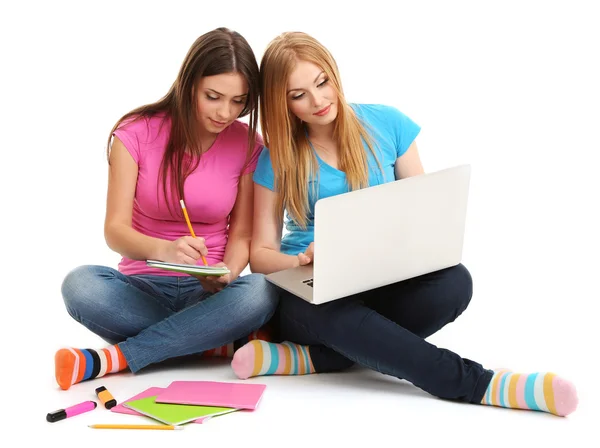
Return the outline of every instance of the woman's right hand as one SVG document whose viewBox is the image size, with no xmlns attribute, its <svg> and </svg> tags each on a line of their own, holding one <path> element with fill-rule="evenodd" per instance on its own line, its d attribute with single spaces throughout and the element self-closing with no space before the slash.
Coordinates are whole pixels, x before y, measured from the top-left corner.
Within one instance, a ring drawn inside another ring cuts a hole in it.
<svg viewBox="0 0 600 448">
<path fill-rule="evenodd" d="M 201 258 L 201 255 L 207 256 L 208 252 L 204 238 L 199 237 L 195 238 L 191 236 L 185 236 L 172 241 L 166 241 L 162 248 L 160 260 L 165 262 L 194 265 L 198 264 L 197 260 Z"/>
</svg>

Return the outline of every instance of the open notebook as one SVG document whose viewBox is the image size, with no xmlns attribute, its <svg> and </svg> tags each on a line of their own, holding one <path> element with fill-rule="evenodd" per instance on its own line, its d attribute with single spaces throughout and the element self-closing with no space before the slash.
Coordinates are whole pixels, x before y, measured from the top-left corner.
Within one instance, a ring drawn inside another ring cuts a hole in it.
<svg viewBox="0 0 600 448">
<path fill-rule="evenodd" d="M 123 403 L 123 406 L 168 425 L 179 425 L 193 421 L 196 421 L 201 418 L 213 417 L 236 411 L 238 409 L 232 408 L 175 404 L 156 403 L 156 395 Z"/>
<path fill-rule="evenodd" d="M 229 269 L 225 267 L 183 264 L 171 263 L 154 260 L 147 260 L 146 264 L 151 267 L 183 273 L 205 276 L 222 276 L 230 273 Z"/>
</svg>

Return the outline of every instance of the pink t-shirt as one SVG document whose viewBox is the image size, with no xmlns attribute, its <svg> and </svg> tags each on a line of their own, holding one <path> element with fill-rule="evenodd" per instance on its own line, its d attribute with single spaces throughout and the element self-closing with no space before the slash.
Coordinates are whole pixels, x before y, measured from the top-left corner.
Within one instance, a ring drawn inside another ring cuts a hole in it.
<svg viewBox="0 0 600 448">
<path fill-rule="evenodd" d="M 240 175 L 254 172 L 258 158 L 263 146 L 262 139 L 258 134 L 255 147 L 248 163 L 247 158 L 248 127 L 244 122 L 236 121 L 220 133 L 209 150 L 203 154 L 196 170 L 187 177 L 184 186 L 186 208 L 196 236 L 205 238 L 208 251 L 207 261 L 209 265 L 223 261 L 228 235 L 228 219 L 235 203 Z M 132 212 L 132 228 L 148 236 L 169 240 L 174 240 L 190 233 L 178 201 L 170 205 L 173 216 L 166 205 L 162 181 L 159 177 L 162 160 L 170 132 L 170 119 L 156 116 L 151 118 L 133 121 L 121 126 L 114 133 L 122 142 L 138 165 L 138 177 Z M 123 257 L 118 266 L 119 271 L 125 274 L 144 274 L 182 276 L 188 275 L 149 267 L 144 262 Z M 167 184 L 167 194 L 170 195 L 171 189 Z"/>
</svg>

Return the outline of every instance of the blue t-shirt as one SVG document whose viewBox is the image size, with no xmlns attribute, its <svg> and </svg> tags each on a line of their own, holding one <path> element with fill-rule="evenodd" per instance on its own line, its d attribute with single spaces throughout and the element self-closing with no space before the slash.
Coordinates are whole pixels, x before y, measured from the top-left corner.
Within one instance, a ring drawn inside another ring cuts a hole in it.
<svg viewBox="0 0 600 448">
<path fill-rule="evenodd" d="M 417 136 L 420 130 L 419 126 L 396 108 L 383 105 L 361 104 L 351 104 L 354 110 L 372 139 L 373 148 L 377 155 L 376 160 L 365 143 L 364 146 L 367 156 L 369 168 L 369 187 L 396 180 L 394 170 L 396 159 L 404 154 Z M 313 187 L 309 187 L 309 210 L 306 229 L 302 229 L 286 212 L 285 217 L 285 226 L 288 232 L 282 239 L 280 252 L 293 255 L 303 252 L 314 239 L 314 207 L 316 200 L 348 192 L 350 189 L 347 183 L 345 173 L 324 162 L 315 152 L 319 167 L 317 195 L 312 194 Z M 265 147 L 260 156 L 253 178 L 254 182 L 275 192 L 274 177 L 269 150 Z M 312 178 L 310 182 L 317 182 L 316 178 Z M 378 161 L 383 169 L 383 173 L 379 166 Z"/>
</svg>

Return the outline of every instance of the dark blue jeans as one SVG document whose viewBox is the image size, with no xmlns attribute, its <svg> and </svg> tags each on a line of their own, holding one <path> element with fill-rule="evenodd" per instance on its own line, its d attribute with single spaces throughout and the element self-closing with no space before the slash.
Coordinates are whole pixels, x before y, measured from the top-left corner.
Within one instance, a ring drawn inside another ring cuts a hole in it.
<svg viewBox="0 0 600 448">
<path fill-rule="evenodd" d="M 460 265 L 320 305 L 313 305 L 289 293 L 282 293 L 280 301 L 280 338 L 309 346 L 312 361 L 317 372 L 330 372 L 344 369 L 356 363 L 388 375 L 407 380 L 428 393 L 443 398 L 476 403 L 480 402 L 491 380 L 493 372 L 448 350 L 436 347 L 424 340 L 457 318 L 467 307 L 472 296 L 472 279 L 467 269 Z"/>
</svg>

